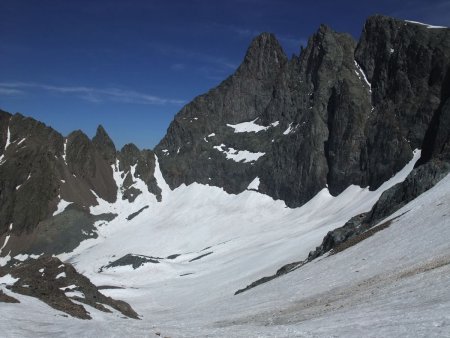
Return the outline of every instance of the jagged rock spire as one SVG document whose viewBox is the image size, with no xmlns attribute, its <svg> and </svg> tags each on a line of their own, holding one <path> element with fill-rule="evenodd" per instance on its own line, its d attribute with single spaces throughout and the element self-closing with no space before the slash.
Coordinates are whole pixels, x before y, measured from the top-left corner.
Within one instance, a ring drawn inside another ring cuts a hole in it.
<svg viewBox="0 0 450 338">
<path fill-rule="evenodd" d="M 97 150 L 103 157 L 108 163 L 113 164 L 116 158 L 116 149 L 114 143 L 105 130 L 102 125 L 99 125 L 96 134 L 92 140 L 93 143 Z"/>
</svg>

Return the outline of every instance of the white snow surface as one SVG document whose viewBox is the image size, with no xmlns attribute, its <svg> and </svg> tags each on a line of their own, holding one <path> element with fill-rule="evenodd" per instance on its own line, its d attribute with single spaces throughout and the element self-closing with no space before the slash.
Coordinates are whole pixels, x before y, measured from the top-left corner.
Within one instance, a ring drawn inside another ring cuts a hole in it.
<svg viewBox="0 0 450 338">
<path fill-rule="evenodd" d="M 247 189 L 250 190 L 257 190 L 259 189 L 260 181 L 259 177 L 257 177 L 248 185 Z"/>
<path fill-rule="evenodd" d="M 237 150 L 233 148 L 229 147 L 227 147 L 224 143 L 219 146 L 214 146 L 213 148 L 225 154 L 227 159 L 230 159 L 236 162 L 241 162 L 247 163 L 257 161 L 260 157 L 265 155 L 265 153 L 261 152 L 254 153 L 246 150 Z M 224 148 L 228 148 L 229 149 L 227 150 Z"/>
<path fill-rule="evenodd" d="M 271 275 L 284 264 L 305 259 L 310 251 L 320 244 L 325 234 L 330 230 L 343 225 L 350 217 L 370 209 L 384 190 L 405 179 L 421 152 L 416 151 L 413 159 L 405 168 L 374 192 L 353 185 L 335 198 L 325 188 L 301 208 L 289 209 L 283 203 L 254 191 L 246 191 L 238 195 L 229 195 L 220 188 L 195 184 L 183 185 L 172 191 L 164 182 L 157 161 L 155 173 L 159 186 L 164 188 L 162 202 L 147 200 L 149 207 L 130 221 L 124 220 L 134 209 L 112 221 L 98 228 L 98 238 L 85 240 L 74 252 L 60 255 L 61 259 L 70 262 L 97 285 L 121 286 L 125 289 L 102 290 L 106 295 L 129 302 L 142 317 L 140 321 L 125 319 L 118 313 L 109 314 L 87 307 L 93 318 L 89 321 L 68 318 L 39 300 L 18 294 L 12 294 L 21 304 L 1 304 L 0 309 L 0 327 L 4 337 L 78 337 L 82 336 L 115 337 L 155 337 L 156 332 L 172 337 L 348 337 L 448 336 L 450 330 L 450 241 L 450 225 L 448 212 L 450 203 L 450 176 L 388 218 L 400 216 L 387 228 L 341 253 L 316 260 L 295 271 L 237 296 L 233 295 L 235 291 L 264 276 Z M 128 253 L 162 257 L 180 253 L 176 259 L 162 259 L 159 264 L 147 264 L 135 270 L 125 267 L 113 268 L 99 274 L 98 268 Z M 111 210 L 112 206 L 104 204 L 95 209 Z M 208 256 L 189 262 L 193 258 L 210 252 Z"/>
<path fill-rule="evenodd" d="M 73 202 L 66 201 L 60 197 L 60 201 L 58 202 L 57 209 L 53 214 L 53 216 L 55 216 L 61 213 L 65 210 L 67 206 L 68 206 Z"/>
<path fill-rule="evenodd" d="M 15 259 L 22 262 L 28 259 L 28 258 L 32 258 L 35 259 L 39 257 L 41 255 L 30 254 L 32 255 L 26 254 L 19 254 L 14 257 L 14 259 Z"/>
<path fill-rule="evenodd" d="M 65 294 L 67 297 L 76 297 L 85 298 L 85 296 L 83 292 L 79 291 L 69 291 L 65 292 Z"/>
<path fill-rule="evenodd" d="M 6 276 L 0 277 L 0 284 L 9 285 L 11 285 L 15 283 L 20 278 L 15 278 L 8 274 L 4 275 Z"/>
<path fill-rule="evenodd" d="M 62 157 L 63 157 L 64 162 L 66 165 L 67 167 L 67 162 L 66 158 L 67 152 L 67 144 L 68 140 L 67 137 L 64 141 L 64 149 Z"/>
<path fill-rule="evenodd" d="M 235 133 L 253 132 L 257 133 L 268 129 L 271 127 L 275 127 L 279 124 L 279 120 L 272 123 L 268 126 L 262 126 L 255 123 L 255 121 L 259 118 L 257 118 L 252 121 L 239 123 L 240 124 L 231 125 L 233 124 L 227 124 L 227 126 L 233 128 Z"/>
<path fill-rule="evenodd" d="M 10 238 L 10 235 L 6 235 L 8 236 L 5 236 L 5 239 L 3 244 L 1 248 L 0 249 L 0 254 L 2 251 L 6 246 Z"/>
<path fill-rule="evenodd" d="M 287 135 L 293 130 L 292 125 L 294 123 L 290 123 L 288 127 L 283 133 L 283 135 Z"/>
<path fill-rule="evenodd" d="M 0 266 L 4 266 L 11 260 L 10 251 L 6 256 L 0 257 Z"/>
<path fill-rule="evenodd" d="M 18 146 L 23 143 L 26 139 L 27 138 L 22 138 L 17 144 Z"/>
<path fill-rule="evenodd" d="M 64 272 L 62 272 L 58 274 L 55 278 L 56 279 L 62 278 L 66 278 L 66 273 Z"/>
</svg>

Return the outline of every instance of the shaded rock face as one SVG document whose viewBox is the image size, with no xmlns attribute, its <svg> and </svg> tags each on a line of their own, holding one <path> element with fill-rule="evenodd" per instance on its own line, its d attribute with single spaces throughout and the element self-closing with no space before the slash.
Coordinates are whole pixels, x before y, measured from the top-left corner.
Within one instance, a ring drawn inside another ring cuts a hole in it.
<svg viewBox="0 0 450 338">
<path fill-rule="evenodd" d="M 370 110 L 370 101 L 368 88 L 355 71 L 353 52 L 356 45 L 350 35 L 337 33 L 322 25 L 319 30 L 310 40 L 298 59 L 294 58 L 284 74 L 276 95 L 266 111 L 265 119 L 275 119 L 275 114 L 281 112 L 280 120 L 286 119 L 284 132 L 272 144 L 271 155 L 263 159 L 266 163 L 261 175 L 263 191 L 276 198 L 283 199 L 290 206 L 298 206 L 306 202 L 328 183 L 330 190 L 334 192 L 348 186 L 348 179 L 358 180 L 359 168 L 359 153 L 357 149 L 363 138 L 364 125 L 366 120 L 364 112 Z M 291 131 L 286 133 L 287 126 L 291 126 Z"/>
<path fill-rule="evenodd" d="M 273 35 L 264 33 L 253 41 L 241 65 L 236 72 L 217 87 L 185 106 L 176 116 L 167 133 L 155 150 L 160 161 L 163 174 L 171 188 L 195 182 L 219 186 L 231 193 L 242 192 L 256 176 L 260 178 L 259 191 L 286 202 L 288 206 L 294 207 L 302 205 L 327 185 L 332 194 L 337 195 L 352 183 L 376 189 L 411 160 L 413 149 L 431 147 L 429 158 L 440 148 L 439 153 L 448 154 L 448 111 L 450 103 L 446 104 L 449 93 L 450 29 L 429 29 L 425 26 L 375 15 L 366 21 L 360 42 L 356 42 L 347 34 L 338 33 L 323 25 L 311 38 L 299 56 L 288 60 Z M 231 125 L 251 121 L 260 127 L 259 131 L 237 133 Z M 244 151 L 261 154 L 259 158 L 247 161 L 232 156 Z"/>
<path fill-rule="evenodd" d="M 255 153 L 267 149 L 270 145 L 270 140 L 255 133 L 234 134 L 234 130 L 226 125 L 249 121 L 259 117 L 270 101 L 275 89 L 275 80 L 287 62 L 287 58 L 273 35 L 264 33 L 253 41 L 247 52 L 243 62 L 234 75 L 225 80 L 221 85 L 213 89 L 206 94 L 198 97 L 180 111 L 172 122 L 166 135 L 155 150 L 161 165 L 164 176 L 170 187 L 174 188 L 184 183 L 188 185 L 194 182 L 206 184 L 211 184 L 224 187 L 226 191 L 236 193 L 245 189 L 248 184 L 256 175 L 255 163 L 238 163 L 231 160 L 227 160 L 223 153 L 213 148 L 223 143 L 228 148 L 246 150 Z"/>
<path fill-rule="evenodd" d="M 58 179 L 58 162 L 63 152 L 63 137 L 55 131 L 41 123 L 18 114 L 13 116 L 2 111 L 1 128 L 0 136 L 2 152 L 0 163 L 0 234 L 4 234 L 13 223 L 12 231 L 16 233 L 29 230 L 39 222 L 49 216 L 56 206 L 59 184 Z"/>
<path fill-rule="evenodd" d="M 117 159 L 119 160 L 119 170 L 123 172 L 123 176 L 125 177 L 123 187 L 123 198 L 131 202 L 143 191 L 131 186 L 136 183 L 135 178 L 139 178 L 146 184 L 148 191 L 156 196 L 158 201 L 161 201 L 161 190 L 158 186 L 154 174 L 156 165 L 154 152 L 150 150 L 145 149 L 141 151 L 133 144 L 126 144 L 117 155 Z"/>
<path fill-rule="evenodd" d="M 101 125 L 92 141 L 82 131 L 75 131 L 65 138 L 51 128 L 33 119 L 18 114 L 12 115 L 6 112 L 0 111 L 0 243 L 5 244 L 0 254 L 32 253 L 37 254 L 45 252 L 55 254 L 72 250 L 84 239 L 97 236 L 93 224 L 100 220 L 109 221 L 117 215 L 105 215 L 93 216 L 89 214 L 89 207 L 98 204 L 98 197 L 112 203 L 116 201 L 118 188 L 112 170 L 129 170 L 134 165 L 134 177 L 140 177 L 148 186 L 148 190 L 156 195 L 161 196 L 154 177 L 155 163 L 154 153 L 149 150 L 140 151 L 133 145 L 128 146 L 118 153 L 113 143 Z M 53 216 L 61 199 L 73 204 L 63 213 Z M 136 196 L 141 192 L 131 186 L 134 182 L 132 177 L 122 189 L 128 190 L 128 196 Z"/>
<path fill-rule="evenodd" d="M 99 197 L 109 202 L 114 202 L 117 195 L 117 187 L 113 178 L 111 166 L 104 160 L 102 155 L 97 150 L 93 143 L 85 134 L 80 131 L 75 131 L 68 136 L 67 139 L 66 157 L 69 170 L 76 177 L 80 178 L 87 183 L 89 189 L 95 191 Z"/>
<path fill-rule="evenodd" d="M 60 254 L 66 252 L 71 252 L 78 246 L 81 241 L 91 238 L 97 238 L 97 228 L 103 226 L 109 221 L 113 220 L 117 215 L 111 214 L 92 215 L 86 210 L 75 204 L 71 204 L 63 212 L 48 218 L 38 223 L 38 225 L 30 231 L 18 234 L 12 234 L 4 250 L 12 257 L 18 254 L 31 254 L 38 255 L 44 253 Z M 97 226 L 93 226 L 97 222 Z"/>
<path fill-rule="evenodd" d="M 368 184 L 376 188 L 401 167 L 409 157 L 407 149 L 426 148 L 431 141 L 424 139 L 427 131 L 432 125 L 433 116 L 440 115 L 444 104 L 450 95 L 449 85 L 450 49 L 450 29 L 430 29 L 423 25 L 415 24 L 380 16 L 374 16 L 366 22 L 361 39 L 355 52 L 355 58 L 365 72 L 372 85 L 372 103 L 374 107 L 367 131 L 367 142 L 363 150 L 367 158 Z M 441 130 L 448 137 L 448 127 L 445 132 Z"/>
<path fill-rule="evenodd" d="M 102 159 L 100 155 L 86 135 L 79 131 L 70 134 L 66 140 L 57 132 L 36 120 L 17 114 L 11 115 L 2 111 L 2 115 L 0 130 L 3 150 L 0 163 L 0 234 L 4 234 L 10 227 L 13 234 L 19 235 L 25 232 L 30 232 L 36 227 L 38 223 L 50 217 L 56 209 L 57 204 L 61 198 L 75 203 L 84 208 L 97 203 L 95 194 L 108 201 L 115 201 L 117 188 L 112 176 L 112 170 L 108 163 Z"/>
</svg>

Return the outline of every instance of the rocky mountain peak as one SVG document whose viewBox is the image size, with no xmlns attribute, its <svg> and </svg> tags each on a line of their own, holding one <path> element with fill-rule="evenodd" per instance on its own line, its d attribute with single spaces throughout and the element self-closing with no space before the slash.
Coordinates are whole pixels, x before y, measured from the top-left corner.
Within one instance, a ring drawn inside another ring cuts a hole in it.
<svg viewBox="0 0 450 338">
<path fill-rule="evenodd" d="M 66 157 L 69 170 L 70 170 L 71 174 L 86 181 L 89 188 L 96 192 L 97 195 L 106 200 L 111 202 L 115 201 L 117 188 L 112 176 L 112 170 L 109 163 L 107 162 L 102 154 L 88 137 L 80 129 L 71 133 L 67 138 Z"/>
<path fill-rule="evenodd" d="M 248 76 L 250 74 L 257 78 L 264 79 L 268 78 L 272 79 L 287 62 L 287 58 L 282 48 L 274 34 L 270 33 L 262 33 L 253 39 L 247 51 L 243 62 L 238 70 L 238 74 L 243 73 Z"/>
<path fill-rule="evenodd" d="M 93 138 L 92 141 L 97 150 L 109 164 L 113 164 L 115 162 L 116 154 L 116 150 L 115 146 L 113 142 L 102 125 L 99 125 L 97 129 L 96 134 Z"/>
</svg>

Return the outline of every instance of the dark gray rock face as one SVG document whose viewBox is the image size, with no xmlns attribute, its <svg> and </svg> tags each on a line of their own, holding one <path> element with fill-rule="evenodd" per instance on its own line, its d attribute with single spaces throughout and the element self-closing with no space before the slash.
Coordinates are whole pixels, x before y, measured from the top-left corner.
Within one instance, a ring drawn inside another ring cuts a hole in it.
<svg viewBox="0 0 450 338">
<path fill-rule="evenodd" d="M 231 193 L 241 193 L 256 176 L 260 178 L 259 191 L 286 202 L 288 206 L 294 207 L 302 205 L 328 184 L 331 193 L 337 195 L 352 183 L 376 189 L 398 171 L 412 158 L 412 151 L 417 148 L 426 148 L 431 141 L 433 151 L 448 153 L 448 107 L 445 103 L 449 95 L 450 29 L 430 29 L 425 26 L 381 16 L 375 16 L 367 19 L 360 42 L 356 43 L 349 35 L 335 32 L 323 25 L 311 38 L 299 56 L 288 61 L 273 35 L 265 33 L 255 38 L 237 72 L 206 94 L 198 97 L 179 112 L 170 126 L 166 135 L 155 150 L 161 164 L 162 173 L 171 188 L 195 182 L 219 186 Z M 250 121 L 264 128 L 258 131 L 237 133 L 231 125 Z M 247 161 L 234 158 L 244 151 L 262 154 L 259 158 Z"/>
<path fill-rule="evenodd" d="M 66 138 L 42 123 L 18 114 L 12 115 L 0 110 L 0 240 L 3 244 L 7 235 L 10 239 L 1 254 L 33 253 L 38 254 L 45 252 L 55 254 L 72 250 L 84 239 L 96 236 L 93 225 L 96 221 L 113 219 L 114 215 L 105 215 L 93 216 L 89 214 L 89 207 L 97 204 L 97 199 L 101 198 L 109 202 L 115 202 L 118 188 L 112 174 L 118 158 L 120 168 L 129 170 L 131 165 L 135 165 L 135 177 L 141 177 L 149 186 L 149 191 L 160 194 L 154 178 L 155 161 L 153 152 L 146 150 L 142 151 L 136 150 L 136 156 L 129 155 L 126 150 L 117 155 L 114 145 L 104 129 L 100 125 L 92 141 L 80 131 L 73 132 Z M 72 203 L 63 213 L 53 216 L 61 199 Z M 131 186 L 134 179 L 130 178 L 129 186 L 124 185 L 130 201 L 134 190 L 136 198 L 138 191 Z"/>
<path fill-rule="evenodd" d="M 97 150 L 107 162 L 110 165 L 114 164 L 116 159 L 116 149 L 114 143 L 106 132 L 102 125 L 99 125 L 97 129 L 96 135 L 93 137 L 92 142 L 94 146 Z"/>
<path fill-rule="evenodd" d="M 0 236 L 6 232 L 13 223 L 12 232 L 17 233 L 30 229 L 40 221 L 46 218 L 54 210 L 58 192 L 59 182 L 55 178 L 59 177 L 57 162 L 63 151 L 63 139 L 61 135 L 37 121 L 18 114 L 12 116 L 2 112 L 1 136 L 3 151 L 0 162 Z"/>
<path fill-rule="evenodd" d="M 146 185 L 149 192 L 155 195 L 159 202 L 161 199 L 161 190 L 158 186 L 154 175 L 156 166 L 155 155 L 153 151 L 145 149 L 141 151 L 133 144 L 126 144 L 117 155 L 117 159 L 119 160 L 119 170 L 123 172 L 124 177 L 123 192 L 123 198 L 131 202 L 143 192 L 132 186 L 135 182 L 134 178 L 140 178 Z M 132 166 L 134 171 L 132 173 Z"/>
<path fill-rule="evenodd" d="M 243 191 L 251 180 L 255 179 L 258 161 L 242 162 L 236 162 L 225 157 L 224 153 L 214 148 L 223 144 L 225 149 L 233 148 L 257 153 L 270 147 L 270 140 L 265 136 L 261 137 L 256 133 L 247 133 L 235 134 L 233 129 L 225 124 L 234 124 L 258 118 L 267 106 L 271 99 L 275 88 L 275 81 L 288 60 L 273 35 L 265 33 L 254 40 L 248 50 L 243 62 L 234 75 L 223 81 L 221 85 L 196 99 L 181 110 L 169 127 L 168 132 L 155 150 L 161 165 L 161 170 L 170 187 L 174 188 L 184 183 L 188 185 L 194 182 L 206 184 L 211 184 L 224 187 L 227 192 L 236 193 Z"/>
<path fill-rule="evenodd" d="M 371 210 L 368 220 L 372 226 L 375 224 L 399 209 L 423 193 L 431 188 L 442 179 L 450 172 L 450 162 L 433 159 L 425 164 L 414 169 L 403 182 L 397 184 L 383 193 L 378 201 Z"/>
<path fill-rule="evenodd" d="M 424 139 L 434 115 L 439 115 L 443 105 L 450 94 L 448 81 L 450 62 L 450 29 L 430 29 L 425 25 L 416 24 L 381 16 L 375 16 L 366 21 L 361 39 L 355 52 L 355 58 L 365 72 L 372 85 L 372 103 L 374 107 L 367 129 L 367 144 L 362 150 L 365 155 L 368 174 L 367 183 L 374 188 L 378 186 L 404 165 L 409 158 L 408 149 L 425 148 L 428 141 L 424 143 Z"/>
<path fill-rule="evenodd" d="M 86 182 L 89 188 L 96 192 L 99 197 L 109 202 L 113 202 L 116 200 L 117 192 L 117 187 L 113 178 L 111 166 L 104 160 L 103 156 L 99 153 L 91 140 L 81 131 L 74 131 L 67 138 L 67 144 L 66 157 L 69 170 L 72 174 Z"/>
<path fill-rule="evenodd" d="M 274 99 L 266 110 L 266 116 L 282 112 L 279 120 L 287 119 L 292 130 L 288 133 L 284 132 L 272 143 L 271 156 L 266 157 L 267 164 L 261 176 L 265 192 L 273 197 L 285 200 L 289 206 L 298 206 L 306 202 L 328 183 L 330 189 L 333 193 L 348 186 L 349 179 L 358 181 L 359 169 L 358 147 L 363 141 L 364 124 L 366 120 L 365 112 L 370 111 L 370 100 L 368 87 L 361 80 L 356 71 L 353 54 L 356 44 L 349 35 L 337 33 L 326 26 L 321 26 L 317 33 L 310 39 L 307 47 L 302 52 L 299 58 L 292 59 L 283 76 Z"/>
<path fill-rule="evenodd" d="M 446 161 L 450 161 L 450 137 L 449 133 L 450 127 L 450 98 L 448 98 L 444 101 L 442 101 L 440 109 L 437 110 L 433 117 L 424 139 L 423 146 L 422 156 L 416 165 L 421 165 L 433 158 L 438 158 Z M 449 74 L 444 86 L 442 92 L 446 94 L 450 93 L 450 74 Z"/>
</svg>

